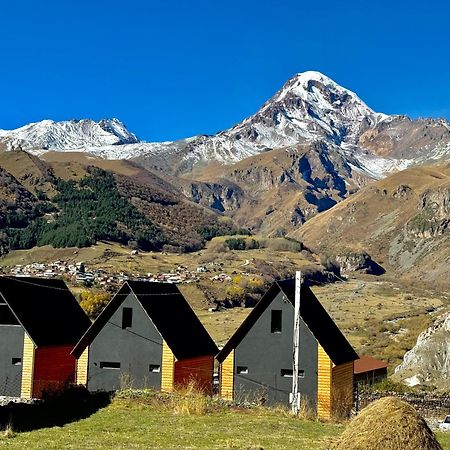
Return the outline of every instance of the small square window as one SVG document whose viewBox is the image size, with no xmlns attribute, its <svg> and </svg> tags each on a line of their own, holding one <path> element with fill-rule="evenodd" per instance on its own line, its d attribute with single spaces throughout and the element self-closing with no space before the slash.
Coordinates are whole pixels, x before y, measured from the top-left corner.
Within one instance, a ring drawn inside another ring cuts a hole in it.
<svg viewBox="0 0 450 450">
<path fill-rule="evenodd" d="M 236 368 L 237 374 L 248 374 L 248 367 L 244 366 L 237 366 L 237 370 Z"/>
<path fill-rule="evenodd" d="M 20 358 L 12 358 L 12 365 L 14 365 L 18 366 L 22 365 L 22 359 Z"/>
<path fill-rule="evenodd" d="M 126 329 L 127 328 L 132 327 L 132 321 L 133 313 L 133 309 L 128 307 L 124 307 L 122 310 L 122 329 Z"/>
<path fill-rule="evenodd" d="M 272 310 L 271 313 L 271 333 L 281 333 L 282 331 L 282 311 L 280 310 Z"/>
<path fill-rule="evenodd" d="M 153 373 L 159 373 L 160 371 L 160 365 L 156 365 L 150 364 L 149 367 L 149 371 Z"/>
</svg>

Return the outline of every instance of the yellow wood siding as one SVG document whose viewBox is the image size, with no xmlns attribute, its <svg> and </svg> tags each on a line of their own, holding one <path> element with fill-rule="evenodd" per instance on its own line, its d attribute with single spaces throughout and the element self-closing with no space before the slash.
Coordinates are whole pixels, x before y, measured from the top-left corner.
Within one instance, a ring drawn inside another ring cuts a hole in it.
<svg viewBox="0 0 450 450">
<path fill-rule="evenodd" d="M 21 397 L 26 398 L 32 398 L 33 392 L 33 382 L 34 364 L 35 348 L 34 344 L 27 334 L 28 333 L 24 333 L 24 344 L 23 348 L 22 369 Z"/>
<path fill-rule="evenodd" d="M 353 405 L 353 362 L 347 363 L 335 366 L 332 370 L 332 414 L 333 418 L 340 419 L 348 417 L 350 414 L 351 409 Z"/>
<path fill-rule="evenodd" d="M 234 351 L 233 349 L 223 362 L 222 361 L 220 372 L 220 397 L 226 400 L 233 400 L 234 394 Z"/>
<path fill-rule="evenodd" d="M 171 350 L 165 341 L 163 341 L 162 361 L 161 382 L 161 390 L 167 392 L 173 391 L 174 385 L 174 372 L 175 358 Z"/>
<path fill-rule="evenodd" d="M 88 369 L 89 351 L 89 347 L 86 347 L 86 348 L 78 359 L 77 361 L 76 368 L 76 384 L 87 386 L 88 376 Z"/>
<path fill-rule="evenodd" d="M 322 347 L 318 344 L 318 378 L 317 401 L 317 415 L 320 420 L 329 420 L 331 417 L 331 401 L 332 379 L 332 361 Z"/>
</svg>

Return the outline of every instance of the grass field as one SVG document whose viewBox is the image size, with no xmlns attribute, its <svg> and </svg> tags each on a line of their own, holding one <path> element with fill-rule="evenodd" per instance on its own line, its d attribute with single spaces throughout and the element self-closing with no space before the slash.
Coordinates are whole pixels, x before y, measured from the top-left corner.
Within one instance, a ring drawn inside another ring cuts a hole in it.
<svg viewBox="0 0 450 450">
<path fill-rule="evenodd" d="M 302 420 L 281 411 L 262 408 L 241 409 L 226 407 L 216 407 L 214 411 L 200 415 L 181 413 L 149 404 L 145 401 L 133 399 L 119 398 L 88 418 L 59 427 L 46 428 L 24 433 L 10 433 L 11 437 L 1 436 L 0 447 L 12 449 L 75 449 L 79 450 L 88 449 L 226 449 L 297 449 L 308 450 L 329 448 L 343 430 L 345 425 Z M 445 435 L 441 433 L 437 436 L 445 449 L 450 449 L 450 434 Z"/>
</svg>

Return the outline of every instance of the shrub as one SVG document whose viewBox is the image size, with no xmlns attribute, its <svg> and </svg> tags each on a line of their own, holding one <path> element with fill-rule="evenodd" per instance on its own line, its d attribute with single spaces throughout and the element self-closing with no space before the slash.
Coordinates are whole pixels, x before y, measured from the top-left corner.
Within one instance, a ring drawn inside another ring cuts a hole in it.
<svg viewBox="0 0 450 450">
<path fill-rule="evenodd" d="M 227 247 L 231 250 L 245 250 L 246 248 L 246 243 L 244 238 L 231 238 L 224 241 Z"/>
<path fill-rule="evenodd" d="M 91 319 L 95 319 L 101 312 L 108 303 L 110 299 L 110 295 L 106 293 L 100 292 L 97 293 L 89 291 L 82 291 L 79 296 L 79 301 L 80 305 L 86 313 Z"/>
<path fill-rule="evenodd" d="M 234 300 L 238 300 L 243 298 L 245 294 L 245 289 L 238 285 L 234 284 L 227 286 L 225 290 L 226 296 L 229 299 Z"/>
</svg>

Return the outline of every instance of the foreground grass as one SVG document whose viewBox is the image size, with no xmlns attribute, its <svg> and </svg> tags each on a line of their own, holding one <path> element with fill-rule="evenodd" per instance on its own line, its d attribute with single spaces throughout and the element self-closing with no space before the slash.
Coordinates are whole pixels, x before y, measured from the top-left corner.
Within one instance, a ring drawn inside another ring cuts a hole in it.
<svg viewBox="0 0 450 450">
<path fill-rule="evenodd" d="M 134 399 L 115 399 L 110 405 L 86 419 L 60 427 L 56 427 L 17 434 L 13 437 L 3 437 L 0 441 L 0 447 L 15 449 L 127 449 L 168 449 L 179 448 L 202 449 L 238 449 L 243 448 L 286 449 L 320 449 L 327 448 L 331 438 L 340 432 L 342 427 L 338 425 L 300 420 L 279 412 L 266 409 L 239 409 L 221 408 L 204 415 L 177 414 L 171 411 Z"/>
<path fill-rule="evenodd" d="M 89 418 L 60 427 L 47 428 L 23 433 L 4 433 L 0 439 L 0 447 L 12 449 L 110 449 L 174 449 L 178 448 L 191 449 L 305 449 L 328 449 L 343 430 L 343 425 L 302 420 L 291 416 L 285 412 L 261 408 L 241 409 L 218 406 L 206 414 L 175 413 L 172 409 L 141 399 L 117 398 L 107 407 L 100 410 Z M 450 449 L 450 434 L 439 433 L 438 437 L 444 449 Z"/>
</svg>

